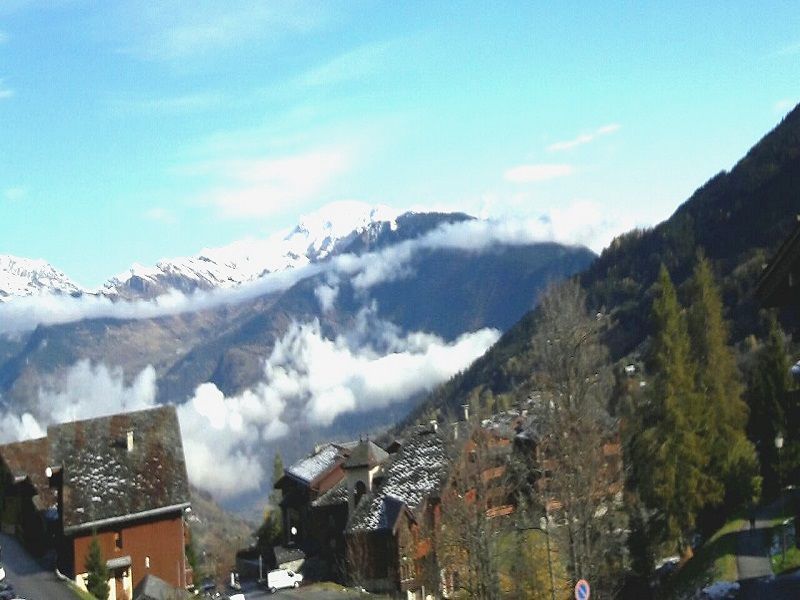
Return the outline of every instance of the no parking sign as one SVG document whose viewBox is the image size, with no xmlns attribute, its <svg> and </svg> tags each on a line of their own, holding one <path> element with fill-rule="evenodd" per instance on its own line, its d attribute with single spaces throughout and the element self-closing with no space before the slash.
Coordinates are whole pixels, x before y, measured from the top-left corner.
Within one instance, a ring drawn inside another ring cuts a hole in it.
<svg viewBox="0 0 800 600">
<path fill-rule="evenodd" d="M 590 594 L 590 587 L 588 581 L 581 579 L 576 583 L 575 590 L 575 600 L 589 600 Z"/>
</svg>

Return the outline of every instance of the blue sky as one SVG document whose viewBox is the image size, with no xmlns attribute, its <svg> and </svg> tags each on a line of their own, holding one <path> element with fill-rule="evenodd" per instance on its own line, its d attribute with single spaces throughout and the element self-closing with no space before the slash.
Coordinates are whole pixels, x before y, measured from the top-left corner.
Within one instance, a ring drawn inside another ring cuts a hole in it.
<svg viewBox="0 0 800 600">
<path fill-rule="evenodd" d="M 300 216 L 334 200 L 353 199 L 403 208 L 459 210 L 500 219 L 567 211 L 577 219 L 602 219 L 610 234 L 633 225 L 650 225 L 664 218 L 715 172 L 729 168 L 800 99 L 800 7 L 795 3 L 638 3 L 418 2 L 107 2 L 2 0 L 0 12 L 0 253 L 46 259 L 84 285 L 96 285 L 137 261 L 145 264 L 250 237 L 262 237 L 296 222 Z"/>
</svg>

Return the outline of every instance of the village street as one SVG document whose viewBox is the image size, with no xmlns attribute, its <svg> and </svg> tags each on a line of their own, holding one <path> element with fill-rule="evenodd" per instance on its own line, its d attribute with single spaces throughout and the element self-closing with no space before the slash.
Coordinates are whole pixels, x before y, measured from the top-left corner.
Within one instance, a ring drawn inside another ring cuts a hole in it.
<svg viewBox="0 0 800 600">
<path fill-rule="evenodd" d="M 337 588 L 326 589 L 318 585 L 314 585 L 304 586 L 297 589 L 291 589 L 281 590 L 274 594 L 270 594 L 267 590 L 258 587 L 254 584 L 245 584 L 242 591 L 245 595 L 246 600 L 252 600 L 281 599 L 290 600 L 337 600 L 372 599 L 379 600 L 385 597 L 381 595 L 367 594 L 360 593 L 354 590 L 344 590 Z"/>
<path fill-rule="evenodd" d="M 748 524 L 737 534 L 737 566 L 739 574 L 739 582 L 741 586 L 738 598 L 742 600 L 755 600 L 766 598 L 773 600 L 788 600 L 800 597 L 800 572 L 789 573 L 777 577 L 773 575 L 770 560 L 768 555 L 770 540 L 766 532 L 771 528 L 773 520 L 779 514 L 780 500 L 761 508 L 756 515 L 755 527 L 751 529 Z"/>
<path fill-rule="evenodd" d="M 0 545 L 2 549 L 2 563 L 6 572 L 6 581 L 12 585 L 19 596 L 29 600 L 75 600 L 76 596 L 65 583 L 57 579 L 53 569 L 46 567 L 29 555 L 16 538 L 5 534 L 0 534 Z"/>
</svg>

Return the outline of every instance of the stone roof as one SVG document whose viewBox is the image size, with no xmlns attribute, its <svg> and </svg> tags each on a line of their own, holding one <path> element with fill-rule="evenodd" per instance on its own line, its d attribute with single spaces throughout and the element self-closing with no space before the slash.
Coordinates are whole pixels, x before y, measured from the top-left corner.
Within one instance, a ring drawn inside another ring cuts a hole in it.
<svg viewBox="0 0 800 600">
<path fill-rule="evenodd" d="M 312 455 L 298 461 L 285 469 L 285 473 L 302 482 L 309 485 L 319 477 L 332 469 L 343 456 L 342 449 L 335 444 L 329 443 L 324 446 Z"/>
<path fill-rule="evenodd" d="M 62 467 L 63 487 L 63 524 L 65 533 L 108 523 L 124 521 L 139 517 L 158 514 L 188 506 L 190 501 L 188 481 L 180 430 L 175 408 L 170 405 L 157 408 L 52 426 L 48 428 L 50 465 Z M 133 431 L 133 448 L 128 451 L 126 434 Z"/>
<path fill-rule="evenodd" d="M 348 492 L 346 483 L 346 479 L 342 478 L 336 485 L 312 502 L 312 507 L 324 507 L 347 504 L 348 498 Z"/>
<path fill-rule="evenodd" d="M 345 469 L 365 467 L 371 468 L 383 463 L 389 456 L 389 454 L 370 440 L 363 440 L 351 451 L 349 456 L 343 465 Z"/>
<path fill-rule="evenodd" d="M 134 600 L 165 600 L 188 599 L 191 595 L 184 590 L 174 588 L 161 579 L 151 574 L 147 574 L 135 588 L 133 596 Z"/>
<path fill-rule="evenodd" d="M 441 433 L 421 428 L 413 432 L 406 440 L 402 448 L 384 467 L 384 482 L 378 490 L 365 496 L 354 510 L 349 519 L 348 532 L 369 531 L 393 528 L 402 506 L 415 511 L 427 497 L 439 493 L 448 472 L 449 462 L 446 445 Z"/>
<path fill-rule="evenodd" d="M 33 498 L 34 506 L 39 510 L 46 510 L 57 506 L 57 499 L 54 490 L 49 487 L 49 483 L 45 474 L 45 470 L 48 465 L 48 441 L 46 437 L 19 442 L 11 443 L 0 446 L 0 456 L 15 480 L 28 480 L 37 493 Z"/>
</svg>

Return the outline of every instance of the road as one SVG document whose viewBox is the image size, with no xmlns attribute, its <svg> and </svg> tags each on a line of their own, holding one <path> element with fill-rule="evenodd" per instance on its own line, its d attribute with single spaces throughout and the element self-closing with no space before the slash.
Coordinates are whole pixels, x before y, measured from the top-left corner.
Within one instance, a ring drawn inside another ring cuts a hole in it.
<svg viewBox="0 0 800 600">
<path fill-rule="evenodd" d="M 52 569 L 47 568 L 31 557 L 16 539 L 6 534 L 0 534 L 0 546 L 2 546 L 2 562 L 6 571 L 7 581 L 12 584 L 18 595 L 28 600 L 77 600 L 74 594 L 65 583 L 57 579 Z"/>
<path fill-rule="evenodd" d="M 330 600 L 379 599 L 384 597 L 381 596 L 362 594 L 352 590 L 341 591 L 340 589 L 323 589 L 316 585 L 305 586 L 295 589 L 280 590 L 274 595 L 263 589 L 253 584 L 248 585 L 246 583 L 243 588 L 246 600 L 265 600 L 269 599 L 280 600 Z"/>
</svg>

